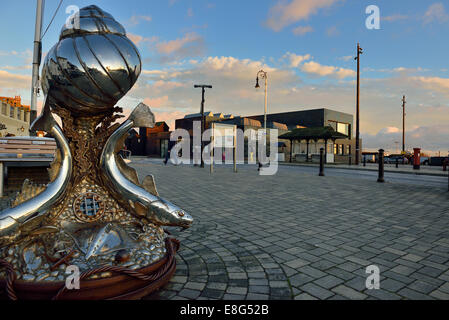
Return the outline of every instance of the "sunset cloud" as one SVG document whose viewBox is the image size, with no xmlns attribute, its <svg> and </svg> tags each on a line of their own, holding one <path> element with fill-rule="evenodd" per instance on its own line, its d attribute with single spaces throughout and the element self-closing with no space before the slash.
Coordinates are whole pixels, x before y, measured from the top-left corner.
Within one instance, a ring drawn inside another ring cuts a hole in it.
<svg viewBox="0 0 449 320">
<path fill-rule="evenodd" d="M 305 63 L 301 68 L 302 71 L 311 75 L 323 77 L 329 76 L 334 77 L 339 79 L 343 79 L 349 77 L 353 77 L 356 75 L 355 71 L 339 67 L 329 66 L 322 65 L 314 61 L 310 61 Z"/>
<path fill-rule="evenodd" d="M 312 15 L 317 13 L 320 9 L 332 6 L 332 5 L 341 0 L 293 0 L 289 2 L 279 1 L 269 11 L 269 16 L 265 24 L 271 29 L 277 32 L 282 30 L 285 27 L 293 23 L 304 20 L 308 19 Z"/>
<path fill-rule="evenodd" d="M 287 52 L 284 56 L 283 58 L 287 58 L 289 61 L 289 66 L 293 68 L 297 68 L 301 63 L 312 58 L 310 54 L 302 55 L 298 55 L 293 53 Z"/>
<path fill-rule="evenodd" d="M 0 70 L 0 86 L 3 89 L 7 88 L 8 89 L 25 89 L 30 87 L 31 85 L 31 76 L 25 75 L 14 74 L 4 70 Z"/>
<path fill-rule="evenodd" d="M 439 2 L 441 3 L 435 3 L 430 6 L 424 15 L 423 20 L 425 25 L 433 22 L 437 22 L 442 23 L 446 22 L 449 20 L 449 16 L 446 12 L 443 3 Z"/>
<path fill-rule="evenodd" d="M 152 21 L 152 17 L 151 16 L 139 15 L 133 15 L 129 20 L 127 24 L 130 26 L 135 26 L 141 23 L 142 22 L 150 22 Z"/>
<path fill-rule="evenodd" d="M 313 28 L 310 26 L 298 26 L 292 30 L 293 34 L 296 35 L 301 36 L 306 34 L 309 33 L 313 32 Z"/>
<path fill-rule="evenodd" d="M 195 57 L 200 56 L 205 52 L 204 40 L 201 36 L 194 32 L 186 33 L 184 37 L 169 41 L 162 41 L 156 44 L 156 48 L 157 52 L 162 56 L 161 60 L 165 62 L 170 61 L 178 60 L 189 57 Z"/>
</svg>

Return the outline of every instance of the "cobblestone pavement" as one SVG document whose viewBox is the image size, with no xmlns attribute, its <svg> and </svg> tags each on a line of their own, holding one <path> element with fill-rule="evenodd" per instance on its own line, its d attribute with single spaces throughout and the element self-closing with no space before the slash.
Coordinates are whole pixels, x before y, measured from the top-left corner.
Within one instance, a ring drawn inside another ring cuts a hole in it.
<svg viewBox="0 0 449 320">
<path fill-rule="evenodd" d="M 148 174 L 154 174 L 161 196 L 189 211 L 196 218 L 193 227 L 183 232 L 169 227 L 173 236 L 181 240 L 181 248 L 177 256 L 178 267 L 175 276 L 165 288 L 145 299 L 295 299 L 299 300 L 316 299 L 449 299 L 449 194 L 445 189 L 394 183 L 379 184 L 373 181 L 347 177 L 324 177 L 280 167 L 277 176 L 260 177 L 255 167 L 241 166 L 237 174 L 233 173 L 231 167 L 217 167 L 215 174 L 211 176 L 208 168 L 164 166 L 158 163 L 137 163 L 133 164 L 142 178 Z M 367 265 L 377 265 L 380 269 L 380 290 L 366 290 Z"/>
<path fill-rule="evenodd" d="M 133 165 L 142 177 L 154 173 L 161 196 L 180 205 L 195 217 L 193 228 L 183 232 L 171 228 L 172 235 L 181 240 L 176 275 L 165 288 L 147 299 L 357 299 L 449 299 L 449 193 L 443 189 L 405 185 L 336 177 L 323 177 L 281 168 L 276 176 L 261 177 L 254 167 L 242 167 L 236 175 L 230 167 L 221 167 L 211 176 L 208 168 L 180 167 L 138 163 Z M 377 265 L 380 269 L 380 290 L 366 290 L 367 265 Z"/>
</svg>

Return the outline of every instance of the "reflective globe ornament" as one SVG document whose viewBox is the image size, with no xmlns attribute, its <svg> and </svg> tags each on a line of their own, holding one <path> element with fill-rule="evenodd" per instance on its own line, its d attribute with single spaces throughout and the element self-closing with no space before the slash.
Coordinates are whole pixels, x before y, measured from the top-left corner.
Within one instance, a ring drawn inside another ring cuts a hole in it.
<svg viewBox="0 0 449 320">
<path fill-rule="evenodd" d="M 135 45 L 127 38 L 125 30 L 112 16 L 95 6 L 88 6 L 80 10 L 74 17 L 69 25 L 65 25 L 62 29 L 59 42 L 51 49 L 46 58 L 43 67 L 41 80 L 44 93 L 53 98 L 58 106 L 69 109 L 74 115 L 95 115 L 111 110 L 120 99 L 133 87 L 141 72 L 142 63 L 140 55 Z"/>
</svg>

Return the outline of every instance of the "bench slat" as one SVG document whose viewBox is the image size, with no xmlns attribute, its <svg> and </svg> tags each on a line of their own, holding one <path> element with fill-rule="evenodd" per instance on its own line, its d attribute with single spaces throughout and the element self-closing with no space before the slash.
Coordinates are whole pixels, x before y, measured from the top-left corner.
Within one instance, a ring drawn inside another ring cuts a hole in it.
<svg viewBox="0 0 449 320">
<path fill-rule="evenodd" d="M 26 149 L 24 150 L 33 149 L 52 149 L 52 150 L 56 149 L 56 146 L 48 145 L 20 145 L 0 144 L 0 150 L 5 149 Z"/>
<path fill-rule="evenodd" d="M 30 149 L 24 150 L 12 149 L 3 149 L 5 150 L 0 149 L 0 154 L 54 154 L 55 152 L 55 150 L 34 150 Z"/>
<path fill-rule="evenodd" d="M 22 140 L 14 140 L 4 141 L 0 140 L 0 145 L 42 145 L 48 145 L 55 146 L 56 144 L 56 142 L 52 141 L 40 141 Z"/>
</svg>

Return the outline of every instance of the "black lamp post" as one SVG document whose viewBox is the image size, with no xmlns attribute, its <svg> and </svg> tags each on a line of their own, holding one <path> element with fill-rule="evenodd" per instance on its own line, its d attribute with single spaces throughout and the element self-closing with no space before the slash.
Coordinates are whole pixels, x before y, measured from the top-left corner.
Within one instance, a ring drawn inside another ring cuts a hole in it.
<svg viewBox="0 0 449 320">
<path fill-rule="evenodd" d="M 201 112 L 201 168 L 204 168 L 204 164 L 203 153 L 204 145 L 202 137 L 205 130 L 205 118 L 204 114 L 205 96 L 205 88 L 212 89 L 212 86 L 210 85 L 194 85 L 194 88 L 202 88 L 202 98 L 200 114 Z"/>
</svg>

